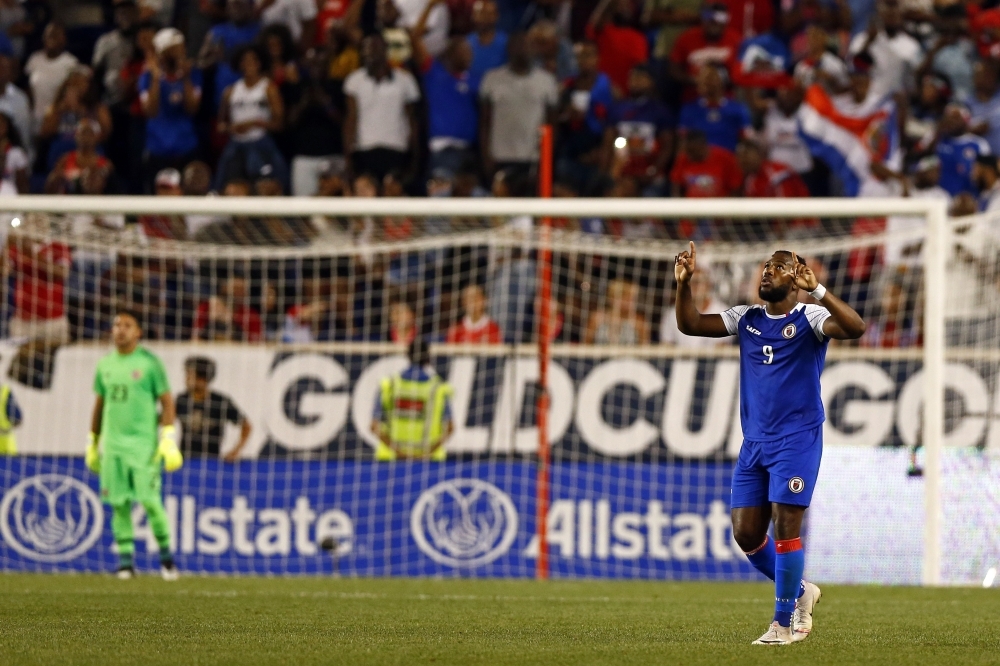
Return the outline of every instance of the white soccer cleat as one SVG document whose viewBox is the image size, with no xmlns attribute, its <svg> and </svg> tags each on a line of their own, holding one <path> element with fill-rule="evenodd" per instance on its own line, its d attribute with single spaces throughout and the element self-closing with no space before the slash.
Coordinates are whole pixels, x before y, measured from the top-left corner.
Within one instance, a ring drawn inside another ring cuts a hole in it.
<svg viewBox="0 0 1000 666">
<path fill-rule="evenodd" d="M 135 576 L 135 572 L 134 568 L 130 567 L 124 567 L 118 569 L 116 573 L 116 577 L 120 580 L 132 580 Z"/>
<path fill-rule="evenodd" d="M 820 588 L 815 584 L 803 581 L 805 590 L 802 596 L 797 599 L 792 619 L 793 639 L 798 642 L 808 637 L 811 632 L 813 623 L 813 613 L 816 605 L 820 600 L 822 594 Z"/>
<path fill-rule="evenodd" d="M 179 573 L 175 564 L 171 564 L 169 565 L 162 565 L 160 570 L 163 580 L 169 582 L 176 582 L 179 578 Z"/>
<path fill-rule="evenodd" d="M 776 620 L 761 637 L 752 643 L 754 645 L 766 645 L 770 646 L 779 645 L 786 645 L 790 644 L 794 641 L 791 627 L 783 627 Z"/>
</svg>

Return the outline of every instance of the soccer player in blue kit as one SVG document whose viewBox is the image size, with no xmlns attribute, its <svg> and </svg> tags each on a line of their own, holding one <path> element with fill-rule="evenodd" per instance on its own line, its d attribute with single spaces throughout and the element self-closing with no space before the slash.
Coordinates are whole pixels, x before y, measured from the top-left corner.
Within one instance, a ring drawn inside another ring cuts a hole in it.
<svg viewBox="0 0 1000 666">
<path fill-rule="evenodd" d="M 720 314 L 701 314 L 695 307 L 689 282 L 695 271 L 696 253 L 693 241 L 689 250 L 679 254 L 675 262 L 677 324 L 680 332 L 691 336 L 714 337 L 737 335 L 740 349 L 740 413 L 744 439 L 733 474 L 731 507 L 734 538 L 756 569 L 775 582 L 776 600 L 772 626 L 753 644 L 784 645 L 807 638 L 811 630 L 813 610 L 822 593 L 816 585 L 802 580 L 804 561 L 800 532 L 805 510 L 809 505 L 818 474 L 822 452 L 822 429 L 825 418 L 819 383 L 829 339 L 857 339 L 865 332 L 865 323 L 855 310 L 820 284 L 813 271 L 795 253 L 777 250 L 763 266 L 758 293 L 766 305 L 736 306 Z M 800 304 L 799 291 L 806 291 L 822 305 Z M 768 528 L 773 519 L 774 539 L 768 537 Z"/>
</svg>

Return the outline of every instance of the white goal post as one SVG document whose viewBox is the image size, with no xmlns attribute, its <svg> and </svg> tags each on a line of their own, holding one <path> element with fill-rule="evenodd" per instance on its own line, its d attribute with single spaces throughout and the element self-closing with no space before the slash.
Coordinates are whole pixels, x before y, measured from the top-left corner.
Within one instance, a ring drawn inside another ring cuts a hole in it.
<svg viewBox="0 0 1000 666">
<path fill-rule="evenodd" d="M 513 199 L 335 198 L 238 198 L 42 196 L 25 196 L 3 201 L 8 216 L 32 214 L 211 215 L 240 216 L 445 217 L 504 217 L 529 216 L 538 219 L 560 218 L 705 219 L 847 218 L 901 216 L 924 219 L 926 226 L 918 235 L 926 240 L 922 261 L 924 286 L 922 365 L 923 403 L 922 443 L 924 447 L 923 496 L 924 507 L 922 584 L 942 585 L 942 451 L 945 435 L 946 304 L 947 298 L 946 262 L 949 256 L 951 227 L 947 215 L 946 202 L 926 199 L 719 199 Z M 628 256 L 630 244 L 602 238 L 587 242 L 610 253 Z M 156 241 L 154 245 L 168 254 L 199 251 L 188 243 Z M 324 248 L 319 242 L 305 249 L 274 249 L 275 254 L 303 251 L 310 256 L 323 256 Z M 785 240 L 786 245 L 846 244 L 850 240 Z M 535 249 L 553 241 L 547 234 L 524 241 Z M 730 252 L 739 253 L 741 244 L 732 240 L 726 246 Z M 757 241 L 747 247 L 755 252 L 769 243 Z M 254 248 L 266 255 L 268 248 Z"/>
</svg>

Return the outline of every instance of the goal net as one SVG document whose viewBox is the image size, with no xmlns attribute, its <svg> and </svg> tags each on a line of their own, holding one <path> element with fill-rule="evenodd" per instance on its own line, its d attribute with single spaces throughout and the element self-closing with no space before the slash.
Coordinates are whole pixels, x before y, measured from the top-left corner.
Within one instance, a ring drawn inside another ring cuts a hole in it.
<svg viewBox="0 0 1000 666">
<path fill-rule="evenodd" d="M 869 330 L 858 343 L 831 343 L 822 382 L 827 417 L 823 467 L 806 525 L 807 575 L 821 581 L 915 584 L 978 584 L 1000 563 L 997 401 L 998 245 L 989 216 L 944 220 L 943 209 L 925 201 L 434 200 L 108 199 L 27 197 L 2 219 L 6 297 L 0 304 L 0 375 L 13 396 L 0 429 L 11 428 L 18 453 L 0 457 L 0 569 L 32 571 L 107 571 L 117 563 L 108 507 L 102 506 L 97 479 L 84 465 L 96 363 L 111 347 L 112 315 L 124 307 L 139 315 L 148 347 L 163 360 L 176 401 L 185 465 L 162 482 L 176 560 L 182 571 L 257 574 L 532 576 L 735 580 L 758 578 L 732 539 L 729 523 L 730 477 L 741 445 L 738 351 L 731 339 L 698 340 L 679 335 L 674 318 L 674 257 L 692 238 L 698 243 L 697 304 L 706 313 L 756 301 L 761 263 L 776 249 L 792 249 L 806 260 L 826 286 L 862 312 Z M 433 368 L 453 388 L 448 411 L 454 428 L 442 460 L 377 460 L 380 383 L 408 366 L 405 348 L 416 335 L 430 343 Z M 139 506 L 134 510 L 139 568 L 154 566 L 157 547 Z M 180 228 L 195 240 L 168 240 Z"/>
</svg>

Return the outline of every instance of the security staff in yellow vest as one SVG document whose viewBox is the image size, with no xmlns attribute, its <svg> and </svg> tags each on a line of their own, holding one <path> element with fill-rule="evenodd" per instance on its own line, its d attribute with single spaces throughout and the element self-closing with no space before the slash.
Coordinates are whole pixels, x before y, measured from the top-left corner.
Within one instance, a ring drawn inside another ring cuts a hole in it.
<svg viewBox="0 0 1000 666">
<path fill-rule="evenodd" d="M 408 354 L 411 365 L 398 374 L 382 380 L 380 393 L 374 409 L 372 429 L 380 441 L 376 453 L 376 461 L 391 461 L 400 459 L 445 460 L 446 455 L 444 444 L 453 431 L 451 408 L 452 389 L 430 366 L 430 356 L 427 343 L 418 338 L 411 343 Z"/>
<path fill-rule="evenodd" d="M 3 384 L 0 388 L 0 455 L 17 455 L 16 439 L 12 429 L 20 425 L 22 418 L 21 410 L 12 393 L 9 385 Z"/>
</svg>

